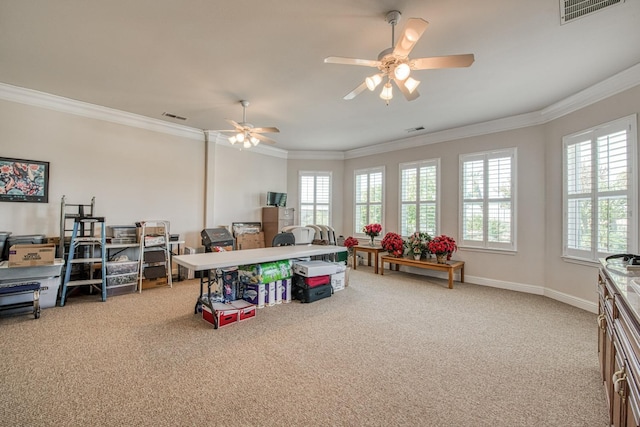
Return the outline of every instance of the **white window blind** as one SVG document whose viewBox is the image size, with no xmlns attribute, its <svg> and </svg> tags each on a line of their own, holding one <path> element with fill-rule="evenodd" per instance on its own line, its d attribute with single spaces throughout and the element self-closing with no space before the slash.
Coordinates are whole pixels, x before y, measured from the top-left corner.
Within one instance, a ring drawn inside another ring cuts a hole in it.
<svg viewBox="0 0 640 427">
<path fill-rule="evenodd" d="M 460 208 L 461 215 L 460 226 L 461 246 L 475 247 L 489 249 L 516 250 L 515 227 L 515 175 L 516 148 L 510 149 L 462 155 L 460 157 L 460 181 L 461 185 Z"/>
<path fill-rule="evenodd" d="M 354 211 L 354 233 L 361 234 L 365 225 L 373 223 L 383 224 L 383 209 L 384 171 L 383 167 L 355 171 L 354 184 L 355 182 L 354 197 L 355 202 Z"/>
<path fill-rule="evenodd" d="M 438 196 L 439 182 L 439 159 L 416 162 L 400 164 L 400 234 L 405 237 L 417 231 L 425 232 L 433 236 L 437 234 L 439 219 L 439 200 Z"/>
<path fill-rule="evenodd" d="M 563 138 L 563 203 L 564 209 L 563 256 L 592 261 L 614 253 L 636 253 L 638 244 L 636 208 L 637 204 L 636 152 L 637 148 L 636 116 L 634 115 Z"/>
<path fill-rule="evenodd" d="M 299 176 L 300 206 L 299 210 L 300 214 L 300 224 L 305 225 L 315 224 L 320 225 L 331 225 L 331 172 L 306 172 L 300 171 Z"/>
</svg>

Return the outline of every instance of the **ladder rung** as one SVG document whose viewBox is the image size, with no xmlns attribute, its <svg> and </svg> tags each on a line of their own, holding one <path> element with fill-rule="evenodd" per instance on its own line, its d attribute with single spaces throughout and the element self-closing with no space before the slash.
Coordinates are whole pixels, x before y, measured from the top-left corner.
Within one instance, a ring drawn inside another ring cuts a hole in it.
<svg viewBox="0 0 640 427">
<path fill-rule="evenodd" d="M 102 258 L 77 258 L 70 261 L 71 264 L 94 263 L 97 263 L 102 261 Z"/>
<path fill-rule="evenodd" d="M 75 241 L 73 241 L 77 244 L 84 244 L 95 243 L 100 244 L 101 242 L 101 237 L 76 237 Z"/>
<path fill-rule="evenodd" d="M 76 286 L 91 285 L 102 284 L 102 279 L 86 279 L 84 280 L 71 280 L 64 285 L 68 287 Z"/>
</svg>

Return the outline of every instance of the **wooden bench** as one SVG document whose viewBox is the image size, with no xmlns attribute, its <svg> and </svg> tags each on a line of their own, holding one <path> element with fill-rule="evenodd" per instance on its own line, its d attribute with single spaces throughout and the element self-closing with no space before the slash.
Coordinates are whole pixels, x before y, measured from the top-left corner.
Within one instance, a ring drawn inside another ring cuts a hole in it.
<svg viewBox="0 0 640 427">
<path fill-rule="evenodd" d="M 395 265 L 395 271 L 398 271 L 400 265 L 439 271 L 448 271 L 448 285 L 451 290 L 453 287 L 453 275 L 456 270 L 460 269 L 460 282 L 464 283 L 464 261 L 457 261 L 453 260 L 449 261 L 445 264 L 439 264 L 439 263 L 426 260 L 416 260 L 412 258 L 399 258 L 387 255 L 381 256 L 380 274 L 384 276 L 384 264 L 385 262 L 389 263 L 389 269 L 393 271 L 393 265 Z"/>
</svg>

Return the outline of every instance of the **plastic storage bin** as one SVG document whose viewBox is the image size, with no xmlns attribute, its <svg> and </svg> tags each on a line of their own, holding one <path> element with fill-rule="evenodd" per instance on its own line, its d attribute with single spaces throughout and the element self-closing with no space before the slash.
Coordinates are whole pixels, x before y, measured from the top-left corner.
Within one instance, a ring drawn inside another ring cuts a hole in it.
<svg viewBox="0 0 640 427">
<path fill-rule="evenodd" d="M 107 275 L 115 275 L 126 274 L 137 273 L 139 261 L 112 261 L 106 263 L 106 269 Z"/>
</svg>

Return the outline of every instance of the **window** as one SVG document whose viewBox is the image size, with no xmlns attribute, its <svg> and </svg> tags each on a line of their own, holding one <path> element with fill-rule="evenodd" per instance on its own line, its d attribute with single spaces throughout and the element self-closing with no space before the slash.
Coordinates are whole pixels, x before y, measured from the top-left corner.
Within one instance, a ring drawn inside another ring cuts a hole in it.
<svg viewBox="0 0 640 427">
<path fill-rule="evenodd" d="M 439 159 L 400 164 L 400 234 L 405 237 L 417 231 L 425 232 L 433 236 L 437 234 L 439 219 L 439 201 L 438 197 L 439 181 Z"/>
<path fill-rule="evenodd" d="M 361 233 L 365 225 L 373 223 L 383 223 L 383 207 L 384 168 L 381 167 L 364 170 L 355 171 L 355 195 L 354 193 L 355 206 L 354 210 L 355 214 L 354 224 L 355 228 L 355 233 Z"/>
<path fill-rule="evenodd" d="M 632 216 L 637 206 L 636 150 L 637 144 L 636 115 L 625 118 L 572 135 L 563 138 L 563 255 L 584 260 L 595 261 L 604 256 L 617 253 L 635 253 L 637 249 L 637 220 Z"/>
<path fill-rule="evenodd" d="M 516 148 L 464 155 L 460 156 L 461 209 L 460 232 L 462 246 L 501 250 L 516 250 L 515 232 L 516 228 L 515 215 L 515 182 Z"/>
<path fill-rule="evenodd" d="M 331 225 L 331 172 L 300 172 L 299 176 L 300 202 L 300 224 L 305 225 L 313 224 L 322 225 Z"/>
</svg>

